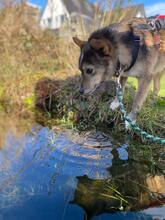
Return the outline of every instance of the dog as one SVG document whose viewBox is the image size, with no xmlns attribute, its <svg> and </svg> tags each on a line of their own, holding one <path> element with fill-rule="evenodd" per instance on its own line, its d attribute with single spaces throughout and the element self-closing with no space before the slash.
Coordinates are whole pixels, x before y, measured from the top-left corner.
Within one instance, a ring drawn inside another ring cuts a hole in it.
<svg viewBox="0 0 165 220">
<path fill-rule="evenodd" d="M 120 24 L 113 24 L 103 28 L 96 31 L 91 34 L 87 41 L 81 40 L 75 37 L 73 39 L 76 44 L 80 47 L 81 51 L 79 59 L 79 68 L 81 72 L 81 81 L 80 92 L 85 94 L 89 94 L 94 92 L 102 83 L 108 80 L 113 77 L 120 75 L 120 83 L 124 93 L 124 88 L 127 81 L 128 77 L 136 77 L 138 80 L 138 87 L 137 92 L 134 98 L 133 103 L 129 116 L 135 123 L 137 115 L 146 99 L 150 88 L 151 81 L 154 80 L 154 92 L 156 96 L 159 92 L 160 86 L 160 77 L 165 69 L 165 55 L 164 51 L 161 51 L 158 45 L 151 44 L 151 40 L 153 40 L 152 34 L 148 31 L 140 31 L 139 33 L 129 24 L 118 23 Z M 110 105 L 110 109 L 114 110 L 119 107 L 119 103 L 116 97 Z M 147 44 L 148 39 L 151 39 L 149 44 Z M 143 38 L 139 36 L 143 34 Z M 126 124 L 127 129 L 129 124 Z"/>
</svg>

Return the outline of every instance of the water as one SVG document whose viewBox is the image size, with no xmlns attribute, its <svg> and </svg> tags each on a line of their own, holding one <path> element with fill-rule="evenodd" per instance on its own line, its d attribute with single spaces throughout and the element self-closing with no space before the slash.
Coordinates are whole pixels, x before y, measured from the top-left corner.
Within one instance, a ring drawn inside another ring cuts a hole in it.
<svg viewBox="0 0 165 220">
<path fill-rule="evenodd" d="M 163 205 L 165 201 L 165 181 L 162 168 L 164 156 L 162 151 L 156 153 L 156 161 L 153 152 L 146 152 L 149 161 L 141 157 L 140 150 L 132 150 L 133 148 L 127 144 L 120 146 L 115 145 L 109 148 L 98 149 L 81 146 L 72 142 L 66 132 L 56 132 L 32 122 L 25 120 L 14 120 L 3 116 L 0 120 L 1 128 L 0 171 L 0 220 L 83 220 L 87 219 L 98 220 L 106 220 L 110 219 L 115 220 L 136 219 L 140 220 L 165 219 L 165 206 Z M 152 163 L 151 154 L 153 159 L 157 163 Z"/>
</svg>

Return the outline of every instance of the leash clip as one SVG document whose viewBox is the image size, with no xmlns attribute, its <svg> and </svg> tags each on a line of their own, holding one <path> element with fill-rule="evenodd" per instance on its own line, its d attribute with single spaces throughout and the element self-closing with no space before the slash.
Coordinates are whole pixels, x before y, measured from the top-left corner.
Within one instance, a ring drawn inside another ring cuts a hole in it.
<svg viewBox="0 0 165 220">
<path fill-rule="evenodd" d="M 120 76 L 116 77 L 116 80 L 117 84 L 121 86 L 120 81 L 121 76 L 119 75 Z"/>
<path fill-rule="evenodd" d="M 115 76 L 118 77 L 120 76 L 123 71 L 123 67 L 119 62 L 118 65 L 116 69 Z"/>
</svg>

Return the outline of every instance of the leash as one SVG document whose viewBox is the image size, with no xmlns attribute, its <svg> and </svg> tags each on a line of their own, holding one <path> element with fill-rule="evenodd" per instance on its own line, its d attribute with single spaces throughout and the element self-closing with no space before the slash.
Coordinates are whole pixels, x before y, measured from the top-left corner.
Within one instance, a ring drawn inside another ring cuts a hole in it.
<svg viewBox="0 0 165 220">
<path fill-rule="evenodd" d="M 123 93 L 122 88 L 120 82 L 120 77 L 121 76 L 117 77 L 117 97 L 120 105 L 120 109 L 123 115 L 124 120 L 128 122 L 134 132 L 139 135 L 150 141 L 155 142 L 162 144 L 165 144 L 165 139 L 163 138 L 161 138 L 157 136 L 152 135 L 142 129 L 133 121 L 132 120 L 128 115 L 125 109 L 123 102 L 122 103 L 123 97 Z"/>
</svg>

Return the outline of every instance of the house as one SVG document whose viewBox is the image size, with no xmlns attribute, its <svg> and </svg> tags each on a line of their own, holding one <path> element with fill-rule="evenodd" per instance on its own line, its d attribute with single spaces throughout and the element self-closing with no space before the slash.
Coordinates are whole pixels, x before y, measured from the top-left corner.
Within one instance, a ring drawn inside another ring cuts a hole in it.
<svg viewBox="0 0 165 220">
<path fill-rule="evenodd" d="M 101 28 L 103 25 L 107 25 L 111 23 L 117 22 L 123 18 L 129 19 L 133 17 L 145 17 L 145 12 L 143 4 L 134 5 L 129 7 L 124 8 L 120 7 L 117 7 L 110 12 L 108 11 L 102 10 L 100 5 L 94 4 L 89 3 L 88 0 L 47 0 L 45 7 L 41 15 L 40 22 L 40 27 L 44 29 L 50 29 L 56 32 L 59 37 L 66 37 L 76 35 L 83 36 L 87 36 L 96 29 Z"/>
<path fill-rule="evenodd" d="M 40 26 L 43 28 L 48 28 L 54 30 L 56 30 L 62 27 L 65 22 L 67 22 L 70 24 L 75 24 L 82 20 L 89 25 L 92 21 L 94 16 L 94 9 L 93 5 L 89 3 L 85 0 L 48 0 L 46 5 L 41 16 L 40 22 Z"/>
</svg>

